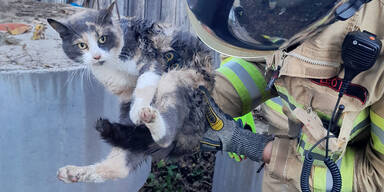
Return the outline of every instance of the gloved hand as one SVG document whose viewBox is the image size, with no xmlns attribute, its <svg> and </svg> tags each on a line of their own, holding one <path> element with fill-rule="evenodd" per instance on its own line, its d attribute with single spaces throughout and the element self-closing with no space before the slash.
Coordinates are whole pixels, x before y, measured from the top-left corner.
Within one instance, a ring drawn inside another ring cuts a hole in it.
<svg viewBox="0 0 384 192">
<path fill-rule="evenodd" d="M 201 141 L 200 140 L 201 145 L 200 146 L 202 150 L 207 151 L 218 151 L 220 150 L 229 152 L 233 152 L 238 154 L 245 155 L 250 159 L 256 161 L 261 161 L 265 145 L 274 138 L 270 135 L 253 133 L 249 130 L 243 129 L 241 120 L 236 121 L 230 116 L 223 112 L 217 105 L 209 94 L 205 87 L 200 86 L 199 88 L 202 92 L 204 96 L 204 102 L 207 102 L 209 106 L 206 115 L 207 119 L 210 127 L 204 135 Z"/>
<path fill-rule="evenodd" d="M 246 156 L 244 155 L 240 155 L 232 152 L 228 152 L 228 156 L 232 159 L 233 159 L 237 162 L 241 162 L 241 161 L 246 159 Z M 244 124 L 243 128 L 253 132 L 254 133 L 256 133 L 256 130 L 253 130 L 248 124 L 247 126 L 247 122 L 245 122 L 245 126 Z M 235 118 L 234 120 L 236 120 Z"/>
</svg>

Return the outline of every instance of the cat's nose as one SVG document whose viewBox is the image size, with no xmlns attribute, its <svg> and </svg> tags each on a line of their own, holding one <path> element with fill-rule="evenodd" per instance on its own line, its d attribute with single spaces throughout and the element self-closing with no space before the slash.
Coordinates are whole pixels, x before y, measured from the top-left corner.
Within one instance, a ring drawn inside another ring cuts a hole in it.
<svg viewBox="0 0 384 192">
<path fill-rule="evenodd" d="M 101 57 L 101 55 L 95 55 L 93 57 L 95 60 L 99 60 Z"/>
</svg>

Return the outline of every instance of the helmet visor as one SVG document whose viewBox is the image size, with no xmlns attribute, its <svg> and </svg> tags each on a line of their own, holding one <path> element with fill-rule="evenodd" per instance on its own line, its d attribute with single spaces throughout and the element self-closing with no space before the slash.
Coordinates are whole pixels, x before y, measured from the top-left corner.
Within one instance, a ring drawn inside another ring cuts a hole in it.
<svg viewBox="0 0 384 192">
<path fill-rule="evenodd" d="M 274 50 L 278 49 L 285 43 L 290 41 L 293 37 L 316 23 L 318 26 L 320 22 L 330 21 L 324 18 L 329 17 L 338 0 L 246 0 L 222 0 L 213 5 L 212 2 L 217 0 L 188 0 L 188 5 L 197 18 L 222 40 L 236 46 L 249 49 L 260 50 Z M 211 5 L 205 5 L 205 2 L 209 2 Z"/>
</svg>

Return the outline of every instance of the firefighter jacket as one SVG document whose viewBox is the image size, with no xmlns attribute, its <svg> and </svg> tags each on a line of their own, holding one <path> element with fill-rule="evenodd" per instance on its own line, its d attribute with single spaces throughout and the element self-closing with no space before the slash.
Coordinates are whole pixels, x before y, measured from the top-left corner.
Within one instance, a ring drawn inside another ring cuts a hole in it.
<svg viewBox="0 0 384 192">
<path fill-rule="evenodd" d="M 284 191 L 295 191 L 300 190 L 300 175 L 304 155 L 315 143 L 326 135 L 325 123 L 330 119 L 337 99 L 344 72 L 342 67 L 341 50 L 343 40 L 350 31 L 365 30 L 377 35 L 378 39 L 384 39 L 384 0 L 374 0 L 367 4 L 351 18 L 346 21 L 340 21 L 333 24 L 289 53 L 278 51 L 263 63 L 257 63 L 238 58 L 227 58 L 217 72 L 216 84 L 212 95 L 220 107 L 235 118 L 247 113 L 260 104 L 264 117 L 268 120 L 270 133 L 276 135 L 273 145 L 271 161 L 266 167 L 263 187 L 265 191 L 275 191 L 280 189 L 276 182 L 284 183 Z M 342 178 L 342 191 L 380 191 L 384 185 L 384 133 L 384 55 L 381 54 L 373 67 L 355 77 L 341 100 L 345 108 L 338 123 L 340 130 L 338 137 L 330 139 L 330 157 L 339 167 Z M 321 160 L 325 154 L 325 145 L 323 142 L 311 152 L 315 159 L 311 174 L 310 183 L 313 191 L 329 191 L 332 187 L 332 177 L 324 164 Z M 272 92 L 266 88 L 269 78 L 265 69 L 276 69 L 279 65 L 280 69 L 279 77 L 275 82 Z"/>
</svg>

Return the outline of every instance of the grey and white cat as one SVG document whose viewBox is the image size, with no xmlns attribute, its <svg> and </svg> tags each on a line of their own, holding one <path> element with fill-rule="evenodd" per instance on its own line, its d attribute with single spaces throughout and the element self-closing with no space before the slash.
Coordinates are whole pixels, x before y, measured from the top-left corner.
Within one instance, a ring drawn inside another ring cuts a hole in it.
<svg viewBox="0 0 384 192">
<path fill-rule="evenodd" d="M 96 127 L 103 139 L 115 146 L 105 160 L 93 165 L 83 166 L 67 166 L 58 170 L 58 178 L 66 182 L 102 182 L 109 179 L 122 178 L 126 176 L 150 155 L 155 159 L 173 156 L 177 157 L 184 154 L 195 152 L 199 146 L 199 139 L 205 131 L 206 123 L 204 114 L 206 107 L 198 90 L 198 86 L 203 86 L 211 91 L 214 83 L 214 76 L 211 70 L 212 53 L 205 45 L 189 33 L 181 31 L 164 24 L 130 18 L 124 18 L 119 21 L 112 20 L 113 3 L 109 8 L 98 11 L 94 10 L 87 10 L 82 13 L 75 15 L 62 22 L 48 18 L 48 23 L 59 33 L 63 43 L 63 49 L 67 56 L 74 61 L 84 63 L 92 73 L 106 88 L 119 97 L 122 102 L 121 108 L 120 123 L 111 123 L 107 120 L 99 120 Z"/>
</svg>

